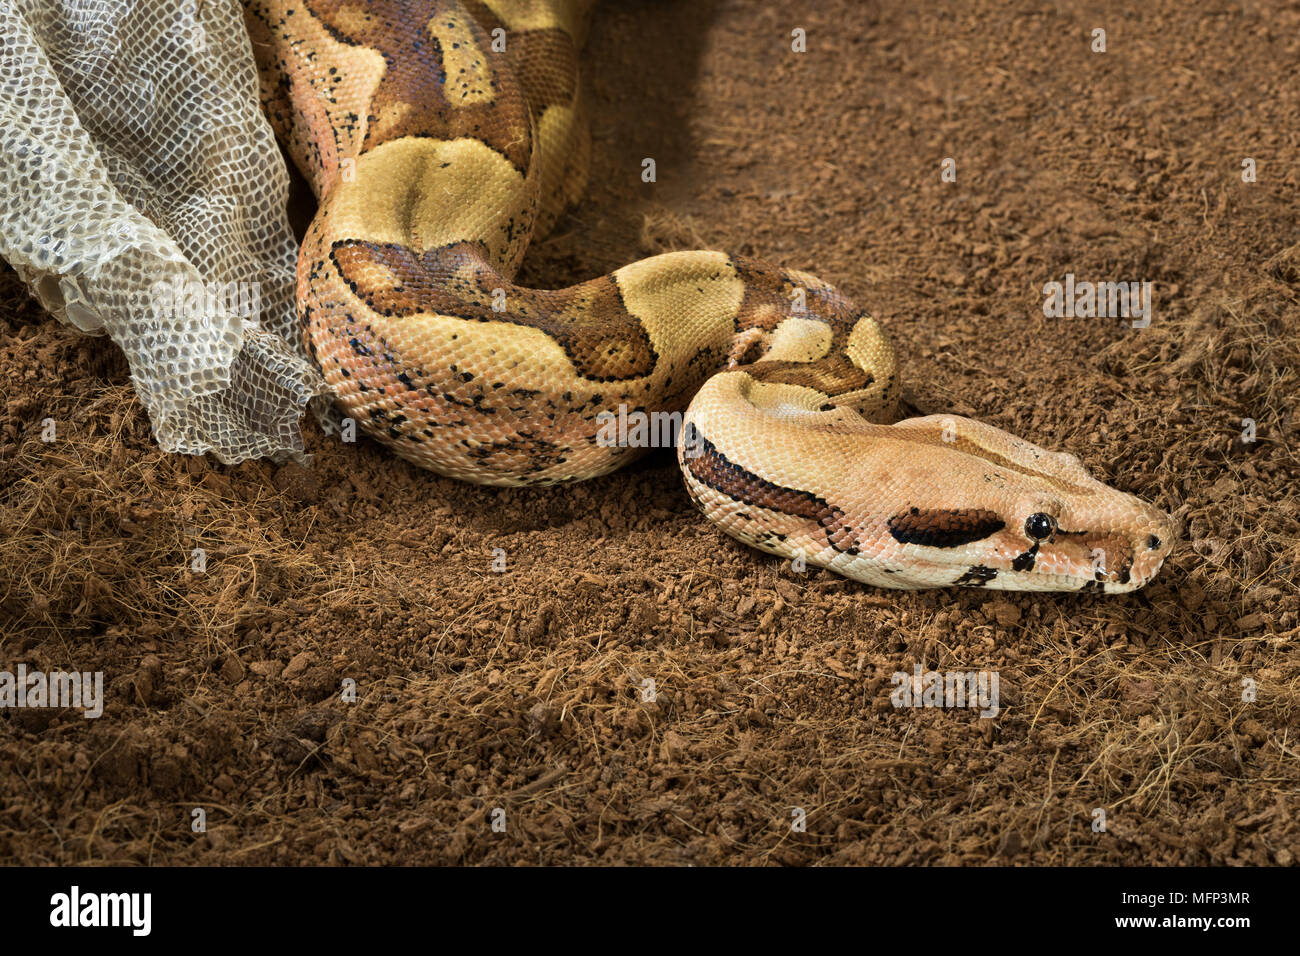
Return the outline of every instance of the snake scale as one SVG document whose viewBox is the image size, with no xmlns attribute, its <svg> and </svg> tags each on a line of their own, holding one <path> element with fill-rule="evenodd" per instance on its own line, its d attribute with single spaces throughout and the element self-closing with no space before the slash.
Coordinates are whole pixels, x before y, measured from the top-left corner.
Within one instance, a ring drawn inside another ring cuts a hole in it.
<svg viewBox="0 0 1300 956">
<path fill-rule="evenodd" d="M 901 390 L 894 350 L 877 322 L 823 280 L 802 272 L 711 251 L 667 252 L 564 290 L 531 290 L 512 281 L 531 238 L 546 232 L 586 185 L 588 135 L 582 114 L 578 62 L 590 0 L 245 0 L 267 116 L 320 200 L 299 252 L 297 296 L 306 342 L 344 414 L 403 458 L 442 475 L 488 485 L 546 485 L 602 475 L 644 453 L 643 443 L 604 441 L 599 433 L 613 415 L 685 412 L 677 453 L 687 489 L 704 514 L 728 534 L 757 548 L 880 587 L 911 588 L 956 585 L 1025 590 L 1130 591 L 1151 580 L 1173 544 L 1172 522 L 1164 512 L 1092 478 L 1076 458 L 1037 447 L 989 425 L 951 415 L 895 420 Z"/>
</svg>

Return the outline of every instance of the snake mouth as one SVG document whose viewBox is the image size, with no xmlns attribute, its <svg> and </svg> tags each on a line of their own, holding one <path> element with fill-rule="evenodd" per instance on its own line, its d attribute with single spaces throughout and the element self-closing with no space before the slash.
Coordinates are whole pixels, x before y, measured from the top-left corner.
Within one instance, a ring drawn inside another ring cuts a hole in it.
<svg viewBox="0 0 1300 956">
<path fill-rule="evenodd" d="M 1005 587 L 1033 587 L 1037 589 L 1091 591 L 1106 593 L 1124 593 L 1142 588 L 1155 576 L 1172 549 L 1174 534 L 1168 518 L 1153 512 L 1150 521 L 1131 532 L 1097 532 L 1057 529 L 1050 538 L 1032 544 L 1008 562 Z"/>
<path fill-rule="evenodd" d="M 1152 580 L 1173 548 L 1174 532 L 1170 519 L 1153 508 L 1123 531 L 1070 530 L 1068 526 L 1055 526 L 1049 536 L 1038 541 L 1007 529 L 980 541 L 985 547 L 984 557 L 966 565 L 945 561 L 954 576 L 950 581 L 957 586 L 1004 590 L 1096 592 L 1111 594 L 1137 590 Z M 978 545 L 963 556 L 979 555 Z"/>
</svg>

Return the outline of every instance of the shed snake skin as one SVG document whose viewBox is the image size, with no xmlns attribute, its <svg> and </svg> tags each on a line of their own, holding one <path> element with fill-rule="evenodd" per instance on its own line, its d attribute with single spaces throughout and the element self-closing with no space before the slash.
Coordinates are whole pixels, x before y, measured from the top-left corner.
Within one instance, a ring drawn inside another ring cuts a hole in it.
<svg viewBox="0 0 1300 956">
<path fill-rule="evenodd" d="M 978 421 L 943 414 L 897 421 L 900 387 L 893 348 L 876 321 L 824 281 L 805 273 L 711 251 L 664 253 L 564 290 L 535 290 L 512 283 L 530 239 L 547 231 L 585 186 L 588 145 L 577 72 L 589 0 L 245 0 L 267 115 L 320 201 L 300 250 L 297 293 L 306 341 L 344 414 L 403 458 L 442 475 L 488 485 L 548 485 L 602 475 L 636 458 L 645 448 L 601 439 L 612 415 L 685 412 L 677 453 L 688 491 L 705 515 L 728 534 L 755 547 L 879 587 L 912 588 L 957 585 L 1023 590 L 1131 591 L 1150 581 L 1173 545 L 1173 524 L 1164 512 L 1092 478 L 1075 457 L 1050 452 Z"/>
</svg>

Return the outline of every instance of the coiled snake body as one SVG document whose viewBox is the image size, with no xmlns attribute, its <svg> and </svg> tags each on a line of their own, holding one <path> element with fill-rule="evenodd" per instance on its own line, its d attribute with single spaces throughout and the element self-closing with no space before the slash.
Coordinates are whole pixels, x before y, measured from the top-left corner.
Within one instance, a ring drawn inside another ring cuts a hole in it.
<svg viewBox="0 0 1300 956">
<path fill-rule="evenodd" d="M 611 415 L 687 410 L 678 455 L 689 492 L 704 513 L 730 535 L 761 549 L 879 586 L 901 588 L 958 585 L 1034 590 L 1132 591 L 1152 578 L 1172 545 L 1171 521 L 1162 512 L 1089 476 L 1076 458 L 1040 449 L 998 429 L 953 415 L 915 418 L 893 424 L 900 390 L 892 346 L 874 319 L 816 276 L 715 252 L 675 252 L 646 259 L 566 290 L 520 288 L 511 281 L 532 236 L 548 229 L 584 187 L 587 151 L 577 67 L 588 0 L 245 0 L 268 116 L 321 200 L 300 252 L 297 294 L 307 342 L 343 411 L 400 456 L 445 476 L 492 485 L 543 485 L 597 476 L 627 463 L 644 449 L 601 440 Z"/>
</svg>

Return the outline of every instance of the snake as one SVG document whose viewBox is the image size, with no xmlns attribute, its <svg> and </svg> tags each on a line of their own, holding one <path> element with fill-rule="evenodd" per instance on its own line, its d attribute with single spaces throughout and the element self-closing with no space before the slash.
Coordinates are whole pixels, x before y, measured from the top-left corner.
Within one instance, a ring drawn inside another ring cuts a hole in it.
<svg viewBox="0 0 1300 956">
<path fill-rule="evenodd" d="M 877 321 L 832 285 L 806 272 L 716 251 L 667 251 L 561 290 L 529 288 L 514 281 L 531 240 L 547 234 L 585 191 L 591 147 L 578 71 L 592 0 L 244 0 L 264 112 L 318 201 L 298 254 L 296 296 L 303 339 L 343 419 L 413 464 L 461 481 L 494 486 L 551 486 L 605 475 L 654 448 L 673 444 L 687 491 L 704 516 L 727 535 L 802 568 L 821 567 L 874 587 L 902 589 L 954 586 L 1033 591 L 1128 592 L 1150 582 L 1174 544 L 1173 519 L 1152 505 L 1095 479 L 1074 455 L 1050 451 L 975 419 L 943 414 L 899 419 L 903 390 L 893 344 Z"/>
</svg>

